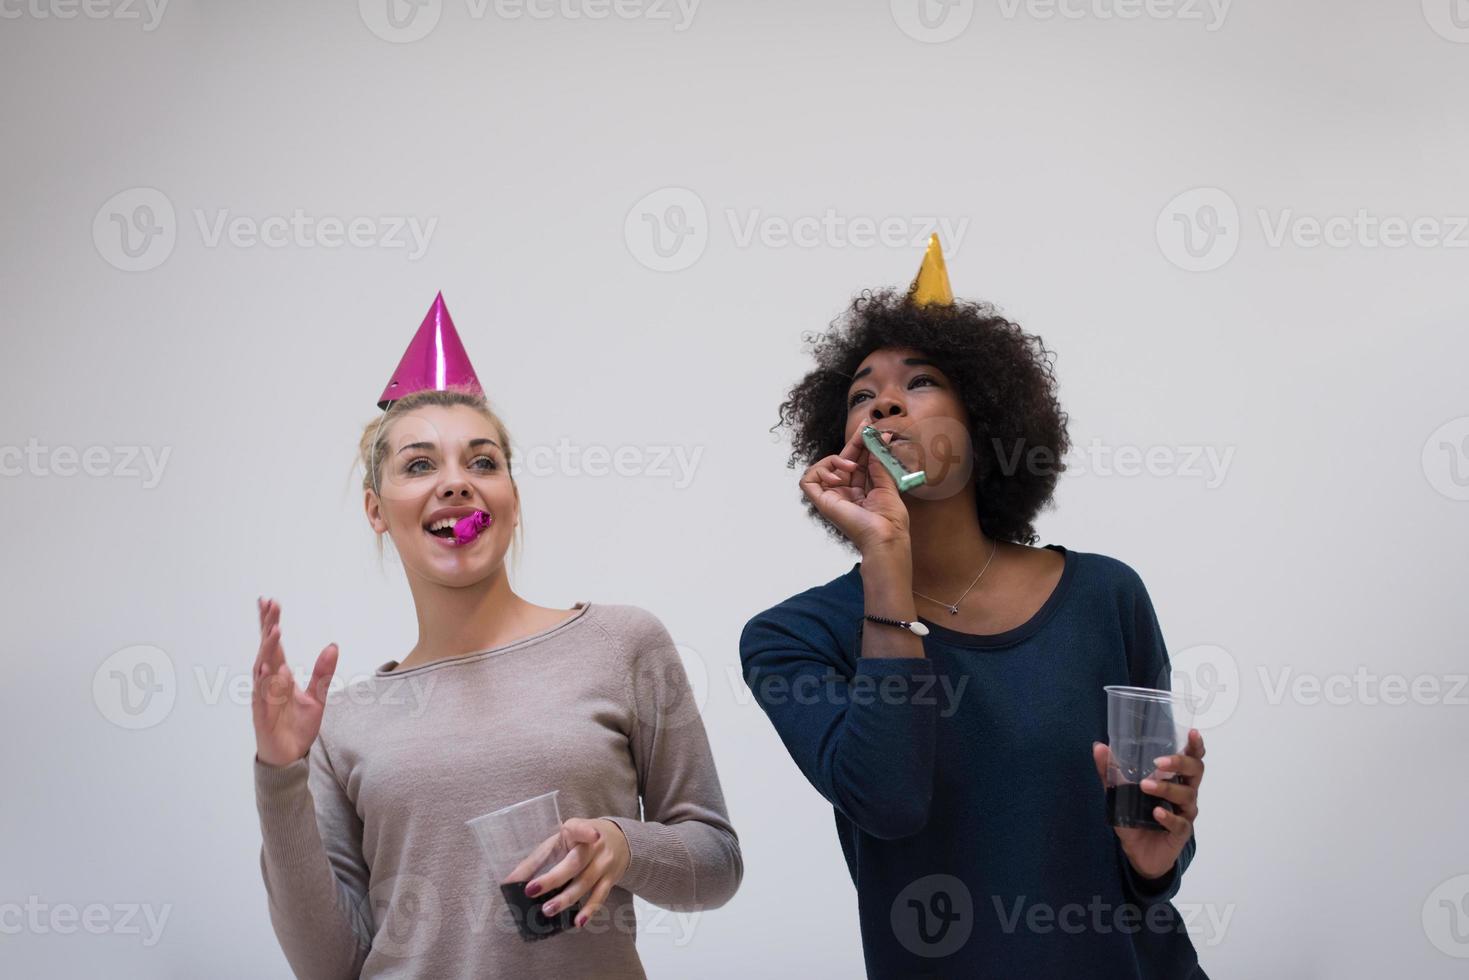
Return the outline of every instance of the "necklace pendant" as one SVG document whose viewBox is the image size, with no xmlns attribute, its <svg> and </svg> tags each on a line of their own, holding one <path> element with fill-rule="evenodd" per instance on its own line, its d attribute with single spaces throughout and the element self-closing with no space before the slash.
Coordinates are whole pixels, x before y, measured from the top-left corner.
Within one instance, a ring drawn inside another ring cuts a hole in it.
<svg viewBox="0 0 1469 980">
<path fill-rule="evenodd" d="M 958 610 L 957 606 L 950 606 L 948 608 L 951 615 L 958 615 L 959 610 Z"/>
</svg>

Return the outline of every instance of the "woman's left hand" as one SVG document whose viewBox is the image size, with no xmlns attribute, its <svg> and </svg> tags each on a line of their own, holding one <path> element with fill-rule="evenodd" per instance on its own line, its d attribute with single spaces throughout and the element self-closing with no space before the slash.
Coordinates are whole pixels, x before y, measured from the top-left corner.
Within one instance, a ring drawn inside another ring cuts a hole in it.
<svg viewBox="0 0 1469 980">
<path fill-rule="evenodd" d="M 1114 827 L 1130 865 L 1144 878 L 1158 878 L 1167 874 L 1174 866 L 1183 848 L 1193 834 L 1193 826 L 1198 814 L 1198 792 L 1205 770 L 1203 759 L 1205 751 L 1202 735 L 1195 729 L 1190 729 L 1184 753 L 1161 757 L 1156 760 L 1158 768 L 1154 775 L 1139 784 L 1143 792 L 1170 801 L 1177 812 L 1170 813 L 1162 806 L 1154 807 L 1152 816 L 1165 828 L 1165 832 L 1140 828 Z M 1094 761 L 1100 778 L 1106 785 L 1106 768 L 1111 754 L 1106 744 L 1098 742 L 1093 744 Z M 1179 777 L 1177 781 L 1164 781 L 1173 773 Z"/>
<path fill-rule="evenodd" d="M 584 896 L 590 896 L 574 921 L 579 929 L 601 908 L 611 890 L 626 872 L 631 856 L 626 838 L 616 823 L 605 818 L 591 819 L 574 818 L 564 821 L 561 830 L 562 841 L 569 853 L 555 867 L 527 883 L 526 894 L 530 897 L 553 891 L 569 881 L 564 890 L 542 906 L 542 914 L 548 918 L 572 906 Z"/>
</svg>

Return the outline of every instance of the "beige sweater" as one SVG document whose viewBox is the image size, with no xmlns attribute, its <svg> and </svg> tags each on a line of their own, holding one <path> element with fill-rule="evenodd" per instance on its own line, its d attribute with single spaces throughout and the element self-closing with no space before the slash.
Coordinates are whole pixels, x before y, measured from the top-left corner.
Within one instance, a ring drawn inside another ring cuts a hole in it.
<svg viewBox="0 0 1469 980">
<path fill-rule="evenodd" d="M 576 614 L 555 626 L 506 646 L 397 671 L 395 660 L 329 696 L 321 731 L 307 757 L 279 768 L 253 761 L 262 837 L 261 863 L 272 924 L 290 965 L 302 980 L 337 978 L 641 978 L 632 895 L 677 912 L 719 907 L 735 893 L 744 871 L 738 840 L 729 820 L 707 738 L 675 645 L 657 617 L 635 606 L 578 604 Z M 521 940 L 466 819 L 557 789 L 562 817 L 612 818 L 630 843 L 630 865 L 603 912 L 583 927 L 535 943 Z"/>
</svg>

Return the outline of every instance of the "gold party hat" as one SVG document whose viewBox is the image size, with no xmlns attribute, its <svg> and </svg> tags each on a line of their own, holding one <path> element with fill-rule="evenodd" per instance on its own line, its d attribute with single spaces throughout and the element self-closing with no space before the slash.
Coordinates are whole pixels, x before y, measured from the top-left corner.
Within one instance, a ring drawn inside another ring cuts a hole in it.
<svg viewBox="0 0 1469 980">
<path fill-rule="evenodd" d="M 909 291 L 909 299 L 917 305 L 952 305 L 954 300 L 938 235 L 934 232 L 931 236 L 918 273 Z"/>
</svg>

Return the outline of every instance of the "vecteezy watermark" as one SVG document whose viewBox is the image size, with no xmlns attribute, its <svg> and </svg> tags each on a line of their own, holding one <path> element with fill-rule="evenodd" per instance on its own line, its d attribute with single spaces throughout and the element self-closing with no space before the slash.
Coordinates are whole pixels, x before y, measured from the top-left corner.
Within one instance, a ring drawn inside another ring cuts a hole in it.
<svg viewBox="0 0 1469 980">
<path fill-rule="evenodd" d="M 150 446 L 113 446 L 93 445 L 81 448 L 65 445 L 52 447 L 41 444 L 37 438 L 31 437 L 24 446 L 0 444 L 0 477 L 16 477 L 25 476 L 41 478 L 83 476 L 97 478 L 141 479 L 143 489 L 153 489 L 160 483 L 172 449 L 169 445 L 156 449 Z"/>
<path fill-rule="evenodd" d="M 1429 435 L 1422 448 L 1421 461 L 1423 472 L 1432 488 L 1447 498 L 1458 501 L 1469 500 L 1469 416 L 1462 416 L 1443 423 Z"/>
<path fill-rule="evenodd" d="M 900 30 L 909 37 L 924 43 L 942 43 L 956 38 L 967 29 L 973 17 L 975 5 L 974 0 L 890 0 L 890 9 L 893 20 Z"/>
<path fill-rule="evenodd" d="M 1422 924 L 1426 936 L 1434 947 L 1446 955 L 1455 958 L 1469 958 L 1469 874 L 1459 874 L 1440 883 L 1427 896 L 1422 907 Z"/>
<path fill-rule="evenodd" d="M 900 891 L 890 907 L 890 925 L 899 943 L 912 954 L 925 958 L 937 958 L 952 955 L 967 943 L 975 924 L 974 908 L 971 894 L 962 880 L 952 875 L 934 874 L 917 879 Z"/>
<path fill-rule="evenodd" d="M 634 258 L 645 267 L 657 272 L 674 272 L 689 268 L 701 257 L 707 246 L 710 232 L 707 210 L 702 199 L 690 189 L 679 187 L 667 187 L 652 192 L 636 202 L 626 215 L 624 225 L 624 240 Z"/>
<path fill-rule="evenodd" d="M 1269 705 L 1278 705 L 1288 698 L 1297 705 L 1312 706 L 1323 704 L 1335 706 L 1355 705 L 1376 706 L 1469 706 L 1469 674 L 1430 674 L 1406 675 L 1399 673 L 1379 674 L 1360 664 L 1351 673 L 1337 672 L 1328 674 L 1298 673 L 1289 666 L 1274 669 L 1263 665 L 1258 667 L 1259 679 Z"/>
<path fill-rule="evenodd" d="M 94 673 L 92 685 L 93 701 L 102 717 L 113 724 L 130 731 L 155 727 L 169 717 L 179 697 L 179 676 L 171 657 L 159 647 L 144 644 L 123 648 L 105 658 Z M 419 718 L 427 709 L 436 678 L 432 671 L 424 675 L 381 678 L 374 674 L 355 677 L 334 675 L 328 684 L 327 711 L 343 701 L 357 705 L 382 705 L 401 709 L 410 718 Z M 246 709 L 253 703 L 254 683 L 250 665 L 242 669 L 220 664 L 212 668 L 195 664 L 188 678 L 199 702 L 210 707 L 223 703 Z M 296 687 L 303 687 L 309 680 L 315 664 L 290 665 Z"/>
<path fill-rule="evenodd" d="M 937 231 L 951 255 L 960 250 L 969 225 L 969 218 L 932 215 L 881 215 L 847 214 L 833 208 L 802 215 L 769 214 L 761 209 L 724 208 L 722 215 L 734 248 L 864 249 L 873 247 L 918 249 Z M 707 248 L 713 228 L 705 202 L 697 193 L 685 187 L 665 187 L 649 193 L 633 205 L 624 220 L 624 239 L 633 258 L 647 268 L 662 272 L 682 271 L 697 262 Z"/>
<path fill-rule="evenodd" d="M 601 478 L 613 475 L 624 478 L 672 479 L 674 489 L 685 489 L 692 484 L 703 453 L 703 446 L 688 447 L 679 445 L 623 445 L 612 447 L 601 445 L 580 446 L 563 437 L 554 445 L 537 445 L 522 450 L 521 457 L 524 461 L 524 472 L 531 476 L 542 477 L 560 476 Z"/>
<path fill-rule="evenodd" d="M 757 243 L 764 248 L 775 249 L 793 247 L 809 249 L 820 248 L 920 248 L 936 231 L 951 252 L 956 252 L 961 248 L 969 223 L 968 217 L 954 218 L 930 215 L 889 216 L 846 215 L 829 207 L 823 213 L 794 216 L 770 215 L 754 208 L 742 215 L 737 209 L 727 208 L 724 212 L 735 246 L 742 249 Z"/>
<path fill-rule="evenodd" d="M 1167 20 L 1202 23 L 1205 31 L 1213 33 L 1223 27 L 1233 0 L 997 0 L 1003 19 L 1012 21 L 1020 17 L 1041 21 L 1062 20 L 1070 21 L 1087 20 L 1109 21 L 1114 20 Z"/>
<path fill-rule="evenodd" d="M 1233 0 L 996 0 L 1000 15 L 1007 22 L 1023 18 L 1040 22 L 1092 20 L 1098 21 L 1169 20 L 1187 23 L 1201 23 L 1207 32 L 1217 32 L 1224 24 Z M 923 43 L 942 43 L 956 38 L 968 28 L 973 18 L 975 0 L 889 0 L 893 21 L 904 34 Z"/>
<path fill-rule="evenodd" d="M 158 27 L 170 0 L 0 0 L 0 19 L 11 20 L 26 18 L 41 20 L 72 20 L 80 17 L 91 20 L 141 21 L 143 32 L 151 32 Z"/>
<path fill-rule="evenodd" d="M 1424 18 L 1433 31 L 1446 40 L 1457 43 L 1469 43 L 1469 3 L 1464 0 L 1421 0 Z"/>
<path fill-rule="evenodd" d="M 363 922 L 376 925 L 371 946 L 375 955 L 396 959 L 411 959 L 428 953 L 442 928 L 445 916 L 442 900 L 433 879 L 410 872 L 373 879 L 366 895 L 362 896 L 357 914 Z"/>
<path fill-rule="evenodd" d="M 685 948 L 693 939 L 702 916 L 702 912 L 684 913 L 656 907 L 634 895 L 633 900 L 615 907 L 605 904 L 581 926 L 575 932 L 597 935 L 613 932 L 634 937 L 657 936 L 671 937 L 673 948 Z M 519 935 L 521 911 L 506 902 L 501 895 L 484 890 L 471 898 L 464 914 L 466 931 L 475 936 L 488 932 Z"/>
<path fill-rule="evenodd" d="M 691 26 L 701 0 L 464 0 L 464 13 L 470 20 L 479 21 L 491 18 L 504 21 L 586 20 L 591 21 L 615 20 L 669 23 L 673 32 L 681 33 Z M 359 15 L 372 34 L 390 43 L 411 43 L 427 37 L 439 24 L 445 8 L 444 0 L 359 0 Z"/>
<path fill-rule="evenodd" d="M 1261 207 L 1254 210 L 1266 248 L 1333 249 L 1469 249 L 1469 215 L 1381 215 L 1361 207 L 1351 214 L 1309 215 L 1288 207 L 1273 211 Z M 1237 204 L 1227 192 L 1214 186 L 1189 190 L 1171 199 L 1157 217 L 1155 232 L 1161 252 L 1172 264 L 1191 272 L 1211 271 L 1222 267 L 1236 254 L 1241 242 L 1242 222 Z"/>
<path fill-rule="evenodd" d="M 1237 206 L 1231 197 L 1219 188 L 1203 187 L 1183 192 L 1167 203 L 1156 219 L 1155 236 L 1163 255 L 1175 265 L 1188 271 L 1203 272 L 1220 268 L 1234 256 L 1240 242 L 1240 220 Z"/>
<path fill-rule="evenodd" d="M 311 214 L 299 207 L 287 213 L 259 216 L 235 214 L 230 208 L 194 208 L 192 214 L 201 245 L 206 248 L 331 249 L 341 248 L 403 250 L 408 261 L 417 261 L 426 254 L 439 218 L 392 214 L 343 216 Z M 173 253 L 180 232 L 173 202 L 157 188 L 135 187 L 116 193 L 100 207 L 93 218 L 93 242 L 100 256 L 114 267 L 127 272 L 143 272 L 159 267 Z"/>
<path fill-rule="evenodd" d="M 892 674 L 879 678 L 869 674 L 857 674 L 847 677 L 832 671 L 821 677 L 805 673 L 792 679 L 781 673 L 764 673 L 757 667 L 740 684 L 741 668 L 726 667 L 726 674 L 737 702 L 747 703 L 756 698 L 763 705 L 840 705 L 867 706 L 875 704 L 933 706 L 938 708 L 940 717 L 949 718 L 956 712 L 970 678 L 967 674 L 960 677 L 956 685 L 948 674 L 912 676 Z"/>
<path fill-rule="evenodd" d="M 1055 905 L 1044 902 L 1029 902 L 1024 895 L 1010 896 L 991 895 L 990 899 L 1002 931 L 1007 934 L 1019 932 L 1041 935 L 1060 933 L 1066 935 L 1094 934 L 1099 935 L 1148 933 L 1153 934 L 1187 934 L 1198 944 L 1211 947 L 1223 942 L 1235 910 L 1235 904 L 1159 902 L 1144 906 L 1134 903 L 1112 903 L 1095 894 L 1086 901 Z"/>
<path fill-rule="evenodd" d="M 1224 647 L 1212 644 L 1197 644 L 1171 655 L 1171 688 L 1193 705 L 1192 727 L 1202 732 L 1222 725 L 1231 718 L 1239 703 L 1241 691 L 1239 668 L 1236 659 Z"/>
<path fill-rule="evenodd" d="M 1050 446 L 1029 445 L 1022 439 L 1008 442 L 992 436 L 991 448 L 1000 473 L 1009 476 L 1022 472 L 1033 475 L 1065 474 L 1069 477 L 1086 476 L 1133 478 L 1144 475 L 1161 478 L 1201 479 L 1206 489 L 1215 489 L 1223 484 L 1237 447 L 1195 444 L 1179 445 L 1110 445 L 1095 437 L 1085 447 L 1073 446 L 1060 458 Z"/>
<path fill-rule="evenodd" d="M 158 906 L 148 903 L 89 903 L 82 905 L 65 902 L 48 903 L 32 893 L 24 902 L 0 902 L 0 935 L 70 935 L 80 931 L 92 935 L 140 936 L 142 946 L 151 948 L 159 942 L 173 907 L 171 903 Z"/>
<path fill-rule="evenodd" d="M 1290 207 L 1273 214 L 1263 207 L 1256 212 L 1267 245 L 1272 248 L 1283 248 L 1287 243 L 1298 248 L 1399 248 L 1448 249 L 1469 248 L 1469 215 L 1380 216 L 1360 207 L 1353 215 L 1329 215 L 1323 218 L 1300 214 Z"/>
</svg>

